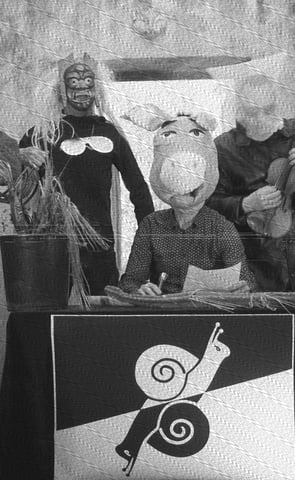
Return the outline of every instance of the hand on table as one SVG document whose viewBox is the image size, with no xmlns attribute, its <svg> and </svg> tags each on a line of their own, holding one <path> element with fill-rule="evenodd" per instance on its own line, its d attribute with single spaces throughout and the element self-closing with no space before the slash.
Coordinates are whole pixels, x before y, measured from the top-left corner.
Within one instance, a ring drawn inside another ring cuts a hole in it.
<svg viewBox="0 0 295 480">
<path fill-rule="evenodd" d="M 162 293 L 162 292 L 159 287 L 155 284 L 151 282 L 148 282 L 144 284 L 138 289 L 137 293 L 140 293 L 141 295 L 152 296 L 161 295 Z"/>
</svg>

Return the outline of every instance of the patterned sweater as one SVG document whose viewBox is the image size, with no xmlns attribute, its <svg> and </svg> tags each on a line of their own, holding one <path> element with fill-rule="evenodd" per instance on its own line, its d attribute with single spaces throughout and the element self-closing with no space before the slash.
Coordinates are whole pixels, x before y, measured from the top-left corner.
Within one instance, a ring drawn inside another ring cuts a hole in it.
<svg viewBox="0 0 295 480">
<path fill-rule="evenodd" d="M 244 250 L 237 231 L 232 223 L 228 221 L 217 212 L 204 206 L 197 214 L 191 226 L 187 230 L 182 230 L 177 223 L 172 209 L 158 211 L 151 214 L 142 221 L 136 233 L 126 270 L 120 281 L 120 288 L 130 293 L 135 291 L 144 283 L 149 280 L 154 283 L 158 283 L 159 277 L 162 272 L 166 272 L 168 276 L 162 287 L 163 293 L 174 293 L 182 291 L 188 268 L 191 265 L 207 270 L 230 267 L 242 261 L 240 280 L 246 280 L 252 290 L 256 288 L 256 283 L 246 264 Z"/>
</svg>

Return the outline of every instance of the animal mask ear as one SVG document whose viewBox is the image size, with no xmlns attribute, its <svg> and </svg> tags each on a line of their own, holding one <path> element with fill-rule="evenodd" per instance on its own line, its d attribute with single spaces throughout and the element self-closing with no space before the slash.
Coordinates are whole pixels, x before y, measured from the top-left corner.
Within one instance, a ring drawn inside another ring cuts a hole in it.
<svg viewBox="0 0 295 480">
<path fill-rule="evenodd" d="M 195 120 L 195 121 L 205 128 L 211 132 L 215 130 L 217 126 L 217 122 L 214 116 L 205 112 L 201 112 L 196 115 L 191 117 Z"/>
<path fill-rule="evenodd" d="M 120 117 L 130 121 L 136 125 L 149 131 L 155 131 L 161 126 L 164 121 L 173 119 L 170 115 L 164 112 L 156 106 L 152 104 L 147 104 L 142 106 L 138 105 L 135 106 L 126 114 Z"/>
</svg>

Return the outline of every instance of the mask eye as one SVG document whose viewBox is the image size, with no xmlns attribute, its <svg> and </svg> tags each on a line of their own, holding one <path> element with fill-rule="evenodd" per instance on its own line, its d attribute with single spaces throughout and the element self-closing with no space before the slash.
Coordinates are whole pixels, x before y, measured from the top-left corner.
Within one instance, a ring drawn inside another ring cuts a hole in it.
<svg viewBox="0 0 295 480">
<path fill-rule="evenodd" d="M 164 131 L 161 135 L 161 136 L 168 137 L 173 134 L 176 134 L 176 132 L 172 130 L 166 130 L 168 131 Z"/>
<path fill-rule="evenodd" d="M 203 134 L 205 133 L 201 130 L 197 128 L 190 130 L 189 134 L 190 133 L 194 133 L 192 134 L 197 137 L 201 134 Z"/>
<path fill-rule="evenodd" d="M 88 86 L 92 86 L 94 83 L 92 78 L 90 77 L 86 77 L 85 80 L 85 84 Z"/>
<path fill-rule="evenodd" d="M 69 87 L 74 88 L 77 86 L 78 86 L 78 79 L 72 78 L 73 79 L 69 79 L 68 82 Z"/>
</svg>

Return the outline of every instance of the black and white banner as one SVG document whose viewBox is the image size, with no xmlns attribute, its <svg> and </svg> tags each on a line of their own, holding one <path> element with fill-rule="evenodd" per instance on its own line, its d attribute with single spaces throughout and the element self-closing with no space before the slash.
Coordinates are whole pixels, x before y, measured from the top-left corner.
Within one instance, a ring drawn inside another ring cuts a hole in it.
<svg viewBox="0 0 295 480">
<path fill-rule="evenodd" d="M 135 315 L 94 315 L 52 315 L 52 339 L 56 398 L 55 475 L 56 480 L 122 479 L 129 476 L 135 479 L 172 479 L 293 480 L 295 474 L 294 453 L 293 316 L 289 315 L 190 315 L 183 314 Z"/>
</svg>

